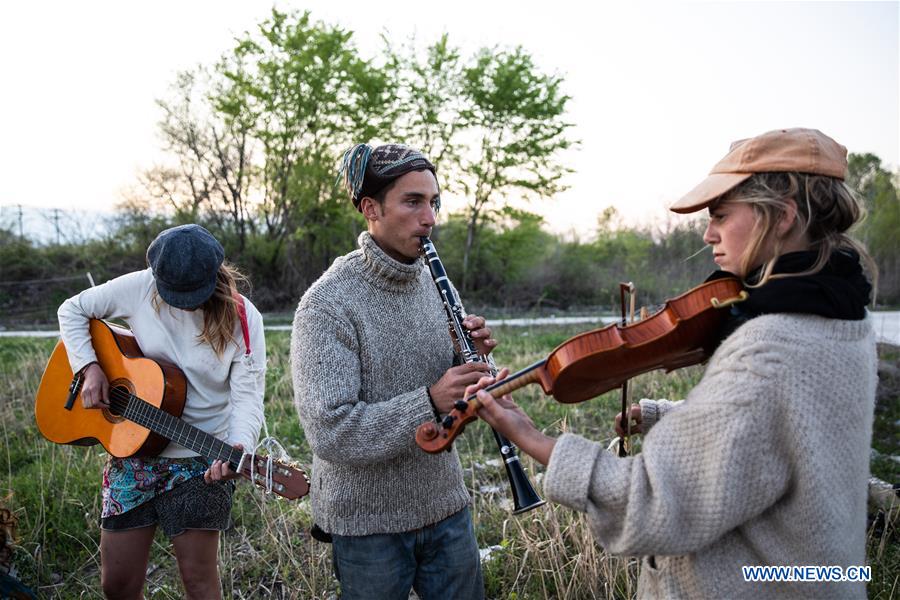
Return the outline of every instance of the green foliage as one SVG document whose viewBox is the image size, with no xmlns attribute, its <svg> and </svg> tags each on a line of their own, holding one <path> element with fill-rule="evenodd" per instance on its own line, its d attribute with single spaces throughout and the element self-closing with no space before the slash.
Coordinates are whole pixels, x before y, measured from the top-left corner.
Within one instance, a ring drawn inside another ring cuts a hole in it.
<svg viewBox="0 0 900 600">
<path fill-rule="evenodd" d="M 566 240 L 545 232 L 539 215 L 508 207 L 491 213 L 491 222 L 482 229 L 479 244 L 471 258 L 473 289 L 464 294 L 467 304 L 517 310 L 576 309 L 603 307 L 617 309 L 619 302 L 618 282 L 631 281 L 636 283 L 638 305 L 658 304 L 687 290 L 701 282 L 713 270 L 704 257 L 692 258 L 703 245 L 696 221 L 686 221 L 663 231 L 615 227 L 615 210 L 609 210 L 599 222 L 595 239 L 591 241 Z M 451 215 L 436 232 L 434 238 L 451 279 L 455 281 L 461 276 L 467 227 L 466 215 L 459 213 Z"/>
<path fill-rule="evenodd" d="M 452 188 L 454 184 L 451 174 L 458 168 L 462 148 L 458 139 L 464 125 L 458 117 L 462 107 L 461 89 L 462 65 L 459 49 L 450 45 L 448 35 L 444 34 L 433 44 L 421 51 L 413 39 L 396 49 L 387 36 L 383 36 L 385 44 L 385 70 L 391 79 L 391 86 L 395 91 L 395 103 L 392 109 L 393 126 L 391 136 L 419 149 L 429 158 L 445 181 L 444 185 Z"/>
<path fill-rule="evenodd" d="M 464 171 L 471 174 L 472 182 L 468 187 L 476 202 L 485 203 L 495 194 L 518 188 L 546 197 L 566 188 L 559 181 L 570 170 L 557 161 L 559 152 L 572 146 L 573 142 L 565 136 L 570 125 L 562 119 L 570 97 L 561 92 L 562 77 L 541 73 L 526 50 L 520 47 L 509 51 L 482 48 L 472 64 L 464 69 L 462 91 L 466 103 L 460 115 L 467 127 L 476 129 L 481 138 L 474 148 L 477 158 L 464 164 Z"/>
<path fill-rule="evenodd" d="M 251 134 L 261 150 L 258 187 L 263 199 L 258 211 L 268 236 L 284 241 L 275 247 L 281 271 L 273 273 L 290 293 L 311 283 L 333 258 L 351 248 L 361 223 L 333 182 L 335 165 L 342 152 L 353 143 L 379 135 L 388 127 L 383 115 L 393 95 L 385 72 L 359 57 L 351 41 L 352 34 L 337 27 L 314 22 L 308 13 L 284 13 L 274 9 L 270 18 L 259 25 L 258 31 L 239 40 L 229 63 L 225 63 L 220 74 L 232 84 L 212 101 L 222 110 L 251 124 Z"/>
<path fill-rule="evenodd" d="M 459 49 L 450 46 L 447 34 L 420 53 L 412 41 L 397 49 L 386 43 L 386 64 L 397 91 L 395 130 L 408 143 L 419 146 L 436 162 L 444 188 L 461 191 L 467 198 L 466 227 L 459 283 L 463 290 L 470 291 L 476 287 L 475 279 L 483 281 L 482 272 L 470 268 L 474 252 L 486 257 L 489 251 L 486 237 L 483 252 L 477 248 L 485 224 L 496 218 L 507 219 L 511 216 L 503 211 L 511 193 L 521 192 L 538 197 L 546 197 L 563 190 L 562 177 L 570 171 L 559 160 L 559 153 L 575 144 L 566 135 L 569 124 L 562 120 L 569 97 L 561 91 L 562 77 L 544 74 L 538 69 L 529 53 L 520 47 L 508 51 L 484 48 L 467 61 L 461 60 Z M 499 211 L 492 215 L 488 209 L 494 203 Z"/>
<path fill-rule="evenodd" d="M 565 189 L 562 178 L 571 171 L 560 162 L 559 153 L 575 145 L 567 135 L 567 129 L 572 126 L 563 119 L 569 97 L 562 92 L 563 77 L 541 73 L 528 52 L 519 47 L 512 50 L 482 49 L 463 71 L 462 90 L 464 105 L 459 116 L 474 141 L 460 167 L 459 181 L 469 200 L 467 211 L 467 232 L 461 282 L 462 290 L 471 290 L 469 261 L 482 225 L 483 211 L 491 202 L 515 192 L 547 197 Z"/>
<path fill-rule="evenodd" d="M 879 270 L 879 292 L 881 301 L 896 304 L 900 299 L 900 254 L 897 239 L 900 228 L 900 196 L 895 175 L 883 168 L 880 158 L 870 153 L 864 154 L 850 154 L 847 183 L 863 200 L 868 214 L 858 233 L 877 263 Z"/>
<path fill-rule="evenodd" d="M 87 272 L 99 283 L 128 271 L 143 268 L 146 245 L 136 254 L 129 245 L 130 235 L 122 239 L 113 236 L 78 244 L 66 244 L 41 247 L 17 237 L 11 237 L 0 243 L 0 314 L 4 325 L 22 325 L 54 322 L 57 308 L 67 298 L 90 286 Z"/>
</svg>

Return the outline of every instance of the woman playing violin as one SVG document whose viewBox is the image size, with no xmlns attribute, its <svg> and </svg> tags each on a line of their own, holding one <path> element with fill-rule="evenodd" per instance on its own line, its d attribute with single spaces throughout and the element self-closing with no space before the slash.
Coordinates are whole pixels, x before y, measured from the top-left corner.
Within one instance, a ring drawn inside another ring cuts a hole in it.
<svg viewBox="0 0 900 600">
<path fill-rule="evenodd" d="M 847 168 L 846 149 L 817 130 L 787 129 L 736 142 L 704 181 L 671 207 L 678 214 L 708 209 L 710 221 L 703 236 L 720 268 L 741 277 L 750 298 L 733 307 L 729 324 L 700 381 L 683 402 L 644 400 L 630 412 L 645 438 L 640 455 L 620 459 L 597 443 L 569 433 L 555 439 L 540 432 L 508 396 L 496 399 L 479 389 L 480 417 L 547 467 L 543 488 L 550 499 L 588 514 L 594 536 L 610 553 L 643 556 L 638 597 L 786 597 L 866 597 L 863 582 L 746 582 L 742 566 L 865 566 L 866 497 L 876 378 L 875 338 L 867 312 L 875 269 L 870 256 L 846 231 L 863 216 L 861 207 L 843 181 Z"/>
</svg>

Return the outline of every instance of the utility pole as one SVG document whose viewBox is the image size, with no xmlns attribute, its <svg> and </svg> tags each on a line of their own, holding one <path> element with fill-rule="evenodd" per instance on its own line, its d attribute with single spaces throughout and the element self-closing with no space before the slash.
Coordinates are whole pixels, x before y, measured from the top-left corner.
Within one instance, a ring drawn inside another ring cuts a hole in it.
<svg viewBox="0 0 900 600">
<path fill-rule="evenodd" d="M 59 209 L 54 207 L 53 212 L 53 218 L 55 226 L 56 238 L 56 246 L 60 245 L 60 239 L 59 216 Z"/>
<path fill-rule="evenodd" d="M 22 205 L 18 203 L 17 207 L 18 211 L 18 219 L 19 231 L 20 239 L 24 241 L 23 224 L 23 214 Z"/>
</svg>

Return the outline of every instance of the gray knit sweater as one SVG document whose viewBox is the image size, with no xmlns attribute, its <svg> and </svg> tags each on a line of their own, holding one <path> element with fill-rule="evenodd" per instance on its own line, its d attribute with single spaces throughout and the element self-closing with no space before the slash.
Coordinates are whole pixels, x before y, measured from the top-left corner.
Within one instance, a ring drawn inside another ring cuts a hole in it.
<svg viewBox="0 0 900 600">
<path fill-rule="evenodd" d="M 313 453 L 311 499 L 315 522 L 327 532 L 351 536 L 409 531 L 437 522 L 463 508 L 469 501 L 456 451 L 430 455 L 415 446 L 415 427 L 434 417 L 426 392 L 453 364 L 454 354 L 443 308 L 428 270 L 420 259 L 410 266 L 392 259 L 381 250 L 366 231 L 359 236 L 360 249 L 338 259 L 304 295 L 296 311 L 291 344 L 291 358 L 296 408 Z"/>
<path fill-rule="evenodd" d="M 743 580 L 741 565 L 865 565 L 866 497 L 875 390 L 877 381 L 874 337 L 870 321 L 840 321 L 813 316 L 780 314 L 757 317 L 740 327 L 715 351 L 702 380 L 682 404 L 662 404 L 658 423 L 652 414 L 641 454 L 621 459 L 576 435 L 563 435 L 555 445 L 543 486 L 549 499 L 587 513 L 597 541 L 613 553 L 655 558 L 643 560 L 637 595 L 643 598 L 865 598 L 863 583 L 748 583 Z"/>
</svg>

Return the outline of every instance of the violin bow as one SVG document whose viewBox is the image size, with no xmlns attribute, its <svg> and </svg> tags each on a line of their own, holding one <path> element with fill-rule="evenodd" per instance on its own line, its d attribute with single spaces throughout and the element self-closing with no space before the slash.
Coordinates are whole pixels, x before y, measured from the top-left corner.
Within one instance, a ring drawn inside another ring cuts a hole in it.
<svg viewBox="0 0 900 600">
<path fill-rule="evenodd" d="M 631 426 L 628 411 L 628 381 L 627 379 L 622 383 L 621 390 L 621 422 L 625 434 L 619 438 L 618 454 L 620 458 L 628 455 L 629 451 L 629 442 Z M 625 298 L 626 292 L 629 296 L 630 306 L 630 316 L 631 322 L 634 322 L 635 303 L 635 285 L 631 282 L 620 282 L 621 326 L 625 327 L 628 323 L 626 312 L 626 305 Z"/>
</svg>

